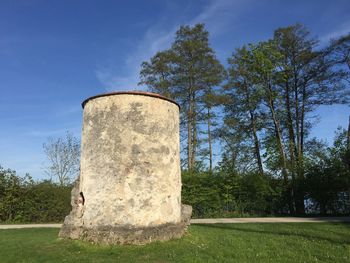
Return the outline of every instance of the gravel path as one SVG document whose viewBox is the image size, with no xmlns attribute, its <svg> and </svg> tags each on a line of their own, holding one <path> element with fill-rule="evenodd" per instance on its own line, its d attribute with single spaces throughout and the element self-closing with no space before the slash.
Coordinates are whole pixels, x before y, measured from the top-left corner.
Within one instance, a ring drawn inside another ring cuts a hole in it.
<svg viewBox="0 0 350 263">
<path fill-rule="evenodd" d="M 30 228 L 60 228 L 61 226 L 61 224 L 10 224 L 6 225 L 0 225 L 0 229 L 13 229 Z"/>
<path fill-rule="evenodd" d="M 345 222 L 350 223 L 350 217 L 306 217 L 308 218 L 302 217 L 265 217 L 263 218 L 223 218 L 201 219 L 192 219 L 190 224 L 206 224 L 229 223 L 301 223 L 310 222 L 314 223 L 327 222 Z M 6 225 L 0 225 L 0 229 L 11 229 L 32 228 L 60 228 L 62 224 L 8 224 Z"/>
</svg>

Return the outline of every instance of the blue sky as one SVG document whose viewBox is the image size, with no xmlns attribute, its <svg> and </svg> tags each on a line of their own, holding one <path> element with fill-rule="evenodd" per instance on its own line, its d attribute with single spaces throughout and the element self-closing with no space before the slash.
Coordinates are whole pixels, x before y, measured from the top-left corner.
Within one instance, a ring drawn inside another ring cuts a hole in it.
<svg viewBox="0 0 350 263">
<path fill-rule="evenodd" d="M 271 1 L 263 0 L 169 1 L 165 0 L 137 1 L 85 1 L 1 0 L 0 6 L 0 165 L 6 168 L 15 169 L 21 175 L 28 171 L 35 179 L 45 178 L 42 168 L 46 159 L 41 146 L 49 136 L 60 137 L 68 130 L 80 138 L 82 113 L 81 102 L 89 96 L 115 90 L 137 90 L 138 75 L 141 62 L 148 59 L 158 51 L 169 47 L 179 26 L 185 24 L 205 23 L 210 33 L 210 42 L 220 60 L 224 63 L 233 50 L 245 43 L 264 40 L 272 36 L 274 29 L 299 22 L 307 26 L 314 36 L 319 38 L 322 46 L 327 44 L 330 38 L 337 37 L 350 31 L 350 4 L 348 0 Z M 331 142 L 334 131 L 338 125 L 346 126 L 350 111 L 348 106 L 329 106 L 317 110 L 320 117 L 311 135 Z"/>
</svg>

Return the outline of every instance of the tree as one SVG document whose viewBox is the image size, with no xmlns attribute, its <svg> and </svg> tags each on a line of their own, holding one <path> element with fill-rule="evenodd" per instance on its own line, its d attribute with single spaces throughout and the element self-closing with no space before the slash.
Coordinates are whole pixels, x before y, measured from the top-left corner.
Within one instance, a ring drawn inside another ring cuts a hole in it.
<svg viewBox="0 0 350 263">
<path fill-rule="evenodd" d="M 43 144 L 43 148 L 45 153 L 48 160 L 48 164 L 45 168 L 45 173 L 49 175 L 51 179 L 56 178 L 61 186 L 66 185 L 71 182 L 74 177 L 76 177 L 79 171 L 80 159 L 80 144 L 78 140 L 74 137 L 72 133 L 67 132 L 64 138 L 48 138 L 47 142 Z"/>
<path fill-rule="evenodd" d="M 261 109 L 261 95 L 259 91 L 259 87 L 253 84 L 253 75 L 251 70 L 252 66 L 252 49 L 254 49 L 254 45 L 250 45 L 237 49 L 234 53 L 231 58 L 228 59 L 229 65 L 229 81 L 225 88 L 226 93 L 228 97 L 225 104 L 225 122 L 226 126 L 232 129 L 235 129 L 237 133 L 241 132 L 246 134 L 245 139 L 253 141 L 253 146 L 256 163 L 256 166 L 260 174 L 264 174 L 264 172 L 261 155 L 261 145 L 258 134 L 261 124 L 258 120 L 262 118 Z M 236 127 L 230 127 L 232 123 Z"/>
<path fill-rule="evenodd" d="M 284 181 L 285 191 L 288 198 L 289 209 L 291 213 L 294 213 L 294 209 L 291 198 L 292 198 L 292 194 L 289 183 L 288 172 L 288 164 L 286 148 L 284 142 L 282 120 L 283 107 L 281 104 L 281 96 L 278 84 L 284 80 L 284 74 L 280 70 L 282 58 L 281 53 L 277 50 L 275 42 L 272 40 L 265 42 L 261 42 L 252 49 L 252 65 L 251 69 L 253 73 L 253 83 L 260 88 L 263 105 L 266 106 L 266 112 L 265 114 L 271 127 L 266 129 L 265 134 L 267 144 L 265 145 L 272 147 L 265 152 L 276 153 L 277 167 L 281 169 L 281 173 Z M 272 138 L 276 139 L 271 141 Z"/>
<path fill-rule="evenodd" d="M 161 94 L 169 98 L 174 99 L 175 94 L 174 87 L 172 87 L 172 74 L 173 70 L 172 67 L 172 63 L 174 56 L 173 52 L 170 49 L 165 51 L 157 52 L 150 60 L 150 62 L 142 62 L 141 66 L 140 77 L 141 81 L 140 81 L 139 85 L 143 84 L 147 86 L 150 91 Z"/>
<path fill-rule="evenodd" d="M 202 133 L 206 134 L 207 138 L 202 140 L 208 144 L 207 150 L 204 150 L 204 156 L 208 156 L 209 162 L 209 174 L 213 175 L 213 143 L 214 139 L 213 132 L 213 128 L 218 126 L 217 120 L 217 115 L 215 112 L 215 108 L 221 106 L 225 100 L 225 96 L 220 93 L 218 86 L 226 77 L 226 71 L 219 61 L 213 56 L 208 57 L 209 62 L 205 73 L 207 75 L 203 78 L 204 82 L 202 84 L 204 88 L 203 93 L 200 99 L 201 104 L 204 109 L 203 113 L 201 114 L 202 118 L 201 119 L 205 122 L 207 127 L 207 131 Z"/>
<path fill-rule="evenodd" d="M 22 210 L 23 202 L 24 191 L 21 187 L 22 180 L 17 176 L 15 171 L 9 169 L 5 170 L 0 165 L 0 221 L 18 221 L 20 218 L 20 214 Z"/>
<path fill-rule="evenodd" d="M 319 105 L 330 105 L 336 103 L 346 103 L 347 99 L 344 88 L 341 82 L 344 73 L 334 68 L 334 61 L 329 58 L 327 48 L 323 50 L 316 50 L 316 46 L 318 41 L 311 37 L 309 32 L 303 25 L 297 24 L 292 26 L 277 29 L 274 34 L 274 41 L 277 47 L 277 51 L 281 54 L 283 58 L 280 69 L 284 76 L 283 80 L 279 83 L 281 96 L 284 98 L 283 106 L 285 114 L 282 119 L 282 124 L 287 134 L 289 161 L 290 172 L 295 179 L 293 183 L 294 199 L 297 213 L 304 213 L 304 195 L 302 186 L 304 178 L 304 147 L 312 124 L 310 120 L 311 113 L 313 113 Z"/>
<path fill-rule="evenodd" d="M 306 179 L 305 184 L 307 197 L 312 200 L 312 209 L 318 211 L 323 215 L 328 214 L 348 214 L 350 206 L 349 199 L 350 175 L 350 170 L 348 169 L 349 159 L 347 155 L 347 131 L 340 127 L 336 131 L 333 145 L 330 147 L 320 144 L 313 147 L 317 154 L 317 156 L 314 154 L 309 157 L 310 161 L 305 175 Z"/>
<path fill-rule="evenodd" d="M 205 29 L 203 24 L 198 24 L 192 27 L 188 26 L 181 26 L 176 33 L 175 40 L 169 50 L 159 52 L 147 62 L 143 62 L 141 66 L 140 79 L 140 84 L 146 85 L 150 91 L 157 92 L 176 100 L 181 106 L 181 128 L 182 134 L 186 141 L 186 159 L 188 170 L 193 171 L 197 165 L 197 157 L 200 144 L 200 128 L 199 121 L 203 119 L 202 111 L 204 106 L 207 114 L 205 118 L 207 125 L 210 161 L 212 164 L 212 152 L 211 147 L 212 139 L 211 135 L 212 117 L 213 100 L 207 100 L 206 94 L 214 94 L 213 88 L 221 83 L 224 77 L 224 69 L 220 62 L 216 59 L 214 51 L 209 46 L 208 33 Z"/>
<path fill-rule="evenodd" d="M 332 41 L 328 49 L 328 50 L 333 58 L 335 63 L 339 65 L 344 65 L 347 67 L 348 71 L 347 77 L 349 78 L 350 72 L 350 32 L 349 34 L 339 37 L 339 38 Z M 350 78 L 346 80 L 350 81 Z"/>
<path fill-rule="evenodd" d="M 235 132 L 241 132 L 247 136 L 242 139 L 251 140 L 255 159 L 260 172 L 262 175 L 264 164 L 259 152 L 264 150 L 265 167 L 271 171 L 280 172 L 285 184 L 285 192 L 288 197 L 289 209 L 291 213 L 303 214 L 305 196 L 303 187 L 305 170 L 304 164 L 305 148 L 312 124 L 313 114 L 319 105 L 330 105 L 336 103 L 346 103 L 348 98 L 342 80 L 344 76 L 344 72 L 334 65 L 340 61 L 344 63 L 344 59 L 335 59 L 328 47 L 323 50 L 316 50 L 317 41 L 310 37 L 310 33 L 304 26 L 297 24 L 292 26 L 276 29 L 273 39 L 255 44 L 251 44 L 237 50 L 229 60 L 230 79 L 226 89 L 231 101 L 225 107 L 226 115 L 226 123 L 233 123 Z M 259 125 L 259 120 L 263 120 L 264 125 Z M 344 41 L 342 45 L 344 52 Z"/>
</svg>

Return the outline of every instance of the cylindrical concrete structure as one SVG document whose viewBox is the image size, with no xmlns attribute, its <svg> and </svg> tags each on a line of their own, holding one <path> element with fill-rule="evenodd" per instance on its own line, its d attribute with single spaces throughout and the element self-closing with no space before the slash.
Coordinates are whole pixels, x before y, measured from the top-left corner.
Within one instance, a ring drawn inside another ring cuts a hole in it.
<svg viewBox="0 0 350 263">
<path fill-rule="evenodd" d="M 179 121 L 179 107 L 175 102 L 156 94 L 144 92 L 118 92 L 94 96 L 84 101 L 80 178 L 80 181 L 72 192 L 72 199 L 77 200 L 77 196 L 84 201 L 72 201 L 73 209 L 70 215 L 66 219 L 60 233 L 61 237 L 77 238 L 102 243 L 146 243 L 152 240 L 164 240 L 182 235 L 190 218 L 183 220 L 181 212 L 181 181 L 180 158 Z"/>
<path fill-rule="evenodd" d="M 169 223 L 178 223 L 181 219 L 181 184 L 179 148 L 179 107 L 173 102 L 148 94 L 129 94 L 121 93 L 107 96 L 97 97 L 84 102 L 84 116 L 82 138 L 81 169 L 80 188 L 85 198 L 85 206 L 84 219 L 86 225 L 116 225 L 151 226 Z"/>
</svg>

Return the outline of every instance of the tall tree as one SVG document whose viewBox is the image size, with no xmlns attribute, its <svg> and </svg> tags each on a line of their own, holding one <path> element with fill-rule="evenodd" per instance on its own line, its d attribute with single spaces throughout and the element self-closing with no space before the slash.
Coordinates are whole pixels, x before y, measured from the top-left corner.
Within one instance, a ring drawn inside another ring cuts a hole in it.
<svg viewBox="0 0 350 263">
<path fill-rule="evenodd" d="M 140 84 L 145 84 L 151 90 L 170 97 L 177 100 L 181 106 L 182 112 L 182 130 L 186 130 L 185 135 L 187 143 L 186 149 L 187 157 L 187 167 L 191 171 L 196 168 L 197 155 L 199 147 L 199 131 L 200 127 L 198 122 L 201 116 L 203 94 L 207 93 L 208 90 L 219 84 L 222 80 L 223 67 L 216 58 L 214 52 L 209 46 L 208 33 L 205 29 L 203 24 L 198 24 L 192 27 L 188 26 L 181 26 L 176 33 L 175 40 L 169 50 L 163 51 L 158 53 L 148 62 L 142 62 L 140 75 L 141 79 Z M 207 127 L 211 127 L 210 123 Z"/>
<path fill-rule="evenodd" d="M 253 141 L 256 165 L 260 174 L 264 173 L 261 154 L 261 145 L 258 133 L 261 128 L 261 122 L 258 121 L 262 116 L 260 111 L 261 105 L 261 99 L 259 87 L 253 84 L 253 75 L 251 69 L 253 61 L 252 56 L 252 50 L 253 46 L 249 45 L 236 50 L 232 57 L 228 59 L 229 65 L 229 81 L 225 87 L 226 93 L 228 96 L 225 109 L 226 115 L 226 125 L 234 124 L 236 127 L 236 132 L 240 131 L 244 133 Z"/>
<path fill-rule="evenodd" d="M 304 206 L 305 192 L 303 188 L 304 180 L 304 159 L 305 145 L 312 125 L 311 118 L 318 106 L 336 103 L 345 103 L 347 98 L 342 80 L 344 72 L 335 66 L 339 59 L 335 60 L 328 48 L 321 50 L 316 49 L 317 41 L 310 37 L 310 34 L 304 26 L 298 24 L 284 28 L 280 28 L 275 31 L 273 39 L 253 45 L 249 45 L 237 50 L 229 60 L 230 68 L 230 83 L 227 88 L 231 94 L 231 105 L 226 106 L 227 118 L 235 117 L 236 131 L 244 131 L 255 145 L 255 158 L 261 171 L 263 161 L 259 158 L 260 144 L 259 136 L 263 138 L 267 168 L 279 169 L 284 180 L 286 193 L 288 197 L 289 209 L 291 213 L 303 214 L 305 210 Z M 257 119 L 264 119 L 264 127 L 259 127 Z M 243 129 L 237 129 L 238 125 L 242 125 Z"/>
<path fill-rule="evenodd" d="M 292 26 L 277 29 L 274 34 L 274 41 L 277 47 L 277 51 L 284 57 L 279 69 L 283 74 L 284 80 L 279 83 L 281 95 L 284 99 L 284 103 L 285 112 L 282 125 L 286 128 L 288 136 L 288 143 L 290 164 L 289 165 L 293 177 L 295 173 L 295 183 L 293 184 L 295 200 L 296 212 L 301 214 L 305 212 L 304 205 L 303 181 L 304 179 L 304 145 L 312 125 L 309 119 L 311 115 L 319 105 L 329 105 L 335 103 L 343 103 L 347 100 L 344 94 L 344 88 L 340 82 L 343 73 L 333 69 L 334 62 L 328 58 L 328 50 L 316 50 L 317 41 L 311 37 L 309 32 L 303 25 L 297 24 Z"/>
<path fill-rule="evenodd" d="M 207 128 L 205 133 L 207 137 L 204 141 L 208 143 L 207 150 L 205 156 L 208 156 L 209 164 L 209 174 L 212 174 L 213 168 L 213 140 L 214 142 L 213 130 L 218 124 L 216 120 L 217 116 L 215 110 L 218 106 L 222 105 L 225 98 L 220 92 L 218 86 L 226 77 L 226 71 L 219 61 L 213 56 L 209 56 L 208 61 L 205 72 L 206 76 L 203 80 L 202 86 L 204 87 L 202 97 L 201 95 L 200 101 L 203 107 L 202 118 L 206 124 Z"/>
<path fill-rule="evenodd" d="M 152 92 L 158 93 L 170 98 L 174 98 L 174 87 L 172 87 L 172 71 L 173 73 L 172 65 L 172 61 L 175 55 L 169 49 L 165 51 L 157 52 L 150 60 L 150 62 L 142 62 L 141 67 L 140 76 L 141 80 L 139 84 L 143 84 L 147 86 Z"/>
<path fill-rule="evenodd" d="M 251 70 L 253 74 L 254 84 L 261 88 L 261 95 L 263 103 L 266 107 L 266 115 L 269 119 L 271 125 L 271 129 L 266 129 L 265 133 L 265 137 L 271 136 L 276 139 L 271 145 L 276 146 L 277 158 L 277 167 L 281 168 L 281 173 L 284 181 L 285 191 L 287 196 L 290 213 L 294 213 L 294 207 L 292 201 L 293 191 L 290 189 L 288 167 L 288 158 L 285 144 L 284 143 L 284 136 L 282 121 L 283 111 L 283 107 L 281 103 L 281 97 L 280 90 L 278 86 L 279 83 L 284 81 L 284 75 L 280 69 L 282 58 L 281 53 L 276 48 L 275 42 L 271 40 L 265 42 L 261 42 L 252 49 L 252 65 Z M 292 176 L 292 182 L 294 179 Z"/>
<path fill-rule="evenodd" d="M 332 41 L 330 47 L 329 45 L 329 50 L 332 54 L 333 58 L 337 64 L 342 64 L 346 66 L 349 72 L 350 70 L 350 32 L 349 34 L 339 37 L 339 38 Z"/>
</svg>

